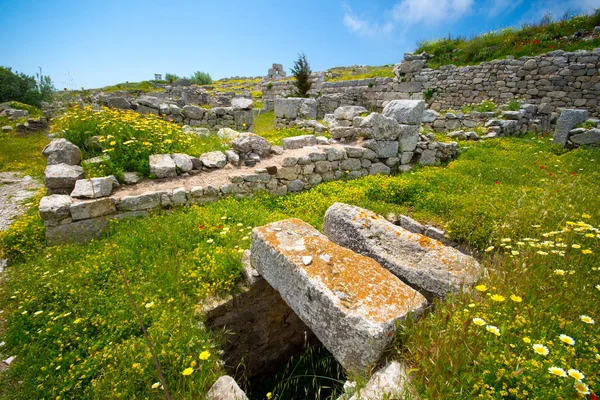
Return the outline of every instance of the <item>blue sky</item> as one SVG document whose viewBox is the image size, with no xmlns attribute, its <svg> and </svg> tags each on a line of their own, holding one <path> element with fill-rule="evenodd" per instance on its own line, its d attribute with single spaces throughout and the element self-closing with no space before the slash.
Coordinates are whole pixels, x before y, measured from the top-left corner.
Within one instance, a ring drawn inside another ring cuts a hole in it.
<svg viewBox="0 0 600 400">
<path fill-rule="evenodd" d="M 232 76 L 264 76 L 273 62 L 282 63 L 287 72 L 300 51 L 305 52 L 313 70 L 319 71 L 336 66 L 360 64 L 374 65 L 395 64 L 401 60 L 404 52 L 414 50 L 416 41 L 453 34 L 470 35 L 538 20 L 548 11 L 558 18 L 566 11 L 579 12 L 600 7 L 600 0 L 369 0 L 231 1 L 105 0 L 0 0 L 0 64 L 31 75 L 42 67 L 43 73 L 50 76 L 58 88 L 93 88 L 122 82 L 152 79 L 155 73 L 171 72 L 185 77 L 198 70 L 206 71 L 215 79 Z"/>
</svg>

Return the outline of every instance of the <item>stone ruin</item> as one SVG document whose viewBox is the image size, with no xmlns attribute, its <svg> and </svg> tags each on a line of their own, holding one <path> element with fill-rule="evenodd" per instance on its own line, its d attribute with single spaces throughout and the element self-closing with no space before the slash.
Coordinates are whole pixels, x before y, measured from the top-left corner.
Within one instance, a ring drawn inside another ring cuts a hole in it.
<svg viewBox="0 0 600 400">
<path fill-rule="evenodd" d="M 244 257 L 244 273 L 249 286 L 241 293 L 208 311 L 206 324 L 210 329 L 228 331 L 224 358 L 227 370 L 241 375 L 235 368 L 241 361 L 248 360 L 244 374 L 252 379 L 262 375 L 262 368 L 270 370 L 281 361 L 281 352 L 293 352 L 306 336 L 322 343 L 345 369 L 360 374 L 379 360 L 386 346 L 390 344 L 400 321 L 421 316 L 433 298 L 443 298 L 448 294 L 467 289 L 486 273 L 476 260 L 436 240 L 407 230 L 368 210 L 337 202 L 327 210 L 321 233 L 301 220 L 293 218 L 253 229 L 251 250 Z M 407 368 L 402 362 L 393 361 L 375 373 L 360 394 L 354 393 L 350 382 L 343 386 L 349 390 L 340 399 L 372 398 L 381 399 L 400 394 L 405 390 L 410 390 Z M 224 378 L 236 394 L 240 389 L 232 378 Z M 278 354 L 273 348 L 282 341 L 290 344 L 281 347 Z"/>
<path fill-rule="evenodd" d="M 361 118 L 362 109 L 343 107 L 334 114 L 336 128 L 332 128 L 335 139 L 330 140 L 322 136 L 306 135 L 284 138 L 281 147 L 272 145 L 262 137 L 248 132 L 240 133 L 226 128 L 219 131 L 218 136 L 229 141 L 231 148 L 225 152 L 215 151 L 202 154 L 196 157 L 185 154 L 154 154 L 149 157 L 150 171 L 157 179 L 154 191 L 136 191 L 136 184 L 143 184 L 135 173 L 127 172 L 122 186 L 114 176 L 84 179 L 80 149 L 65 139 L 54 139 L 43 151 L 48 163 L 45 173 L 45 182 L 48 195 L 40 202 L 40 213 L 45 222 L 47 242 L 51 245 L 74 241 L 83 241 L 102 235 L 102 228 L 109 219 L 143 215 L 152 209 L 204 203 L 214 201 L 224 196 L 249 197 L 259 191 L 266 191 L 274 195 L 301 192 L 324 182 L 346 178 L 350 179 L 373 175 L 409 171 L 412 164 L 429 165 L 454 158 L 458 154 L 457 143 L 438 143 L 430 136 L 419 135 L 420 118 L 423 112 L 423 102 L 398 101 L 391 103 L 384 112 L 390 117 L 375 113 Z M 311 109 L 301 104 L 314 104 L 309 100 L 284 99 L 303 112 Z M 106 159 L 102 156 L 82 162 L 91 163 L 102 162 Z M 350 120 L 357 125 L 347 126 Z"/>
<path fill-rule="evenodd" d="M 266 80 L 279 80 L 284 79 L 288 76 L 287 75 L 283 68 L 282 64 L 274 63 L 273 63 L 271 68 L 268 71 L 266 78 Z"/>
<path fill-rule="evenodd" d="M 600 147 L 600 120 L 595 118 L 588 119 L 588 110 L 565 109 L 561 113 L 556 125 L 556 128 L 554 133 L 553 142 L 564 147 L 575 148 L 584 145 L 596 147 Z"/>
</svg>

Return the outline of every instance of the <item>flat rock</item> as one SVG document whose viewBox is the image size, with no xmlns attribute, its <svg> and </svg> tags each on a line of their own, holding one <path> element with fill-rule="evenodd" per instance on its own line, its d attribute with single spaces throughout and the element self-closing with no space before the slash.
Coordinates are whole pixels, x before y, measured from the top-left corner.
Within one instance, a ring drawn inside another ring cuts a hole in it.
<svg viewBox="0 0 600 400">
<path fill-rule="evenodd" d="M 425 102 L 422 100 L 391 100 L 384 108 L 382 114 L 387 117 L 394 118 L 399 124 L 418 125 L 422 122 L 423 115 L 425 108 Z"/>
<path fill-rule="evenodd" d="M 206 396 L 206 400 L 248 400 L 246 395 L 237 384 L 233 378 L 227 375 L 220 377 L 213 385 L 210 389 Z"/>
<path fill-rule="evenodd" d="M 47 159 L 47 164 L 50 165 L 62 164 L 73 165 L 78 165 L 81 161 L 81 157 L 82 155 L 80 149 L 75 145 L 69 141 L 63 138 L 53 140 L 42 149 L 42 153 Z"/>
<path fill-rule="evenodd" d="M 112 191 L 113 187 L 113 180 L 109 177 L 100 177 L 102 178 L 81 179 L 76 181 L 74 189 L 71 193 L 71 197 L 78 198 L 91 198 L 89 199 L 105 197 L 110 195 Z"/>
<path fill-rule="evenodd" d="M 84 171 L 79 165 L 58 164 L 48 165 L 45 170 L 45 177 L 44 181 L 46 186 L 50 193 L 48 194 L 70 194 L 74 187 L 77 180 L 84 178 Z"/>
<path fill-rule="evenodd" d="M 253 105 L 253 100 L 251 99 L 240 97 L 236 97 L 231 100 L 231 106 L 235 109 L 243 109 L 247 110 L 252 109 Z"/>
<path fill-rule="evenodd" d="M 371 258 L 365 257 L 332 242 L 313 227 L 298 219 L 290 219 L 255 228 L 252 234 L 251 263 L 312 331 L 343 366 L 352 371 L 362 371 L 370 364 L 377 361 L 384 349 L 392 340 L 396 323 L 412 314 L 419 314 L 427 304 L 422 295 L 403 283 Z M 307 256 L 313 258 L 307 266 L 305 262 Z"/>
<path fill-rule="evenodd" d="M 229 128 L 222 128 L 217 132 L 217 136 L 221 139 L 225 141 L 230 141 L 236 138 L 239 134 L 239 132 L 233 129 Z"/>
<path fill-rule="evenodd" d="M 366 256 L 371 257 L 413 287 L 442 298 L 449 292 L 456 292 L 473 284 L 485 272 L 475 259 L 426 236 L 410 232 L 389 222 L 384 218 L 370 211 L 358 207 L 335 202 L 326 212 L 322 231 L 334 242 Z"/>
<path fill-rule="evenodd" d="M 210 152 L 202 154 L 199 158 L 205 168 L 224 168 L 227 164 L 227 157 L 223 152 L 219 151 L 213 151 L 215 152 Z"/>
<path fill-rule="evenodd" d="M 123 182 L 128 185 L 133 184 L 139 183 L 142 179 L 140 175 L 136 172 L 124 172 L 123 175 Z"/>
<path fill-rule="evenodd" d="M 592 129 L 582 133 L 570 136 L 569 140 L 576 145 L 600 145 L 600 129 Z"/>
<path fill-rule="evenodd" d="M 384 116 L 378 113 L 372 113 L 360 121 L 359 128 L 361 128 L 362 134 L 363 137 L 377 140 L 396 140 L 399 135 L 399 125 L 395 119 Z"/>
<path fill-rule="evenodd" d="M 156 208 L 160 206 L 160 198 L 159 193 L 153 192 L 148 192 L 140 195 L 134 196 L 126 196 L 120 199 L 119 203 L 117 205 L 117 209 L 120 211 L 136 211 L 147 210 Z"/>
<path fill-rule="evenodd" d="M 177 176 L 176 168 L 176 164 L 169 154 L 155 154 L 149 156 L 150 173 L 154 175 L 158 178 L 168 178 Z"/>
<path fill-rule="evenodd" d="M 288 150 L 297 149 L 309 146 L 313 146 L 317 144 L 316 137 L 313 135 L 302 135 L 300 136 L 290 137 L 282 139 L 282 146 L 284 150 Z"/>
<path fill-rule="evenodd" d="M 111 199 L 109 198 L 101 198 L 92 200 L 76 202 L 71 204 L 70 210 L 73 221 L 94 218 L 114 213 L 116 212 L 116 208 Z"/>
<path fill-rule="evenodd" d="M 197 120 L 201 120 L 202 119 L 204 114 L 204 110 L 200 107 L 191 105 L 185 105 L 182 110 L 183 114 L 186 118 Z"/>
<path fill-rule="evenodd" d="M 368 110 L 361 106 L 343 106 L 337 108 L 334 112 L 334 118 L 340 120 L 346 120 L 353 121 L 354 117 L 359 116 L 364 113 L 368 112 Z"/>
</svg>

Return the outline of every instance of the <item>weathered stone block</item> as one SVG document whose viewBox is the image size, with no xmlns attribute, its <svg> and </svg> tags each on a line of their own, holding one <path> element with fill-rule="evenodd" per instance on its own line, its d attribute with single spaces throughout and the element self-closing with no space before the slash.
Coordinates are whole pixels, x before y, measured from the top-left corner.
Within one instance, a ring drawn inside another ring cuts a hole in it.
<svg viewBox="0 0 600 400">
<path fill-rule="evenodd" d="M 82 155 L 80 150 L 76 145 L 63 138 L 53 140 L 43 148 L 42 153 L 46 158 L 48 165 L 64 164 L 71 165 L 80 165 Z"/>
<path fill-rule="evenodd" d="M 134 211 L 147 210 L 159 207 L 160 205 L 160 197 L 158 193 L 154 192 L 150 192 L 139 195 L 133 196 L 126 196 L 120 199 L 120 200 L 116 208 L 120 211 Z"/>
<path fill-rule="evenodd" d="M 334 242 L 364 255 L 371 257 L 404 281 L 414 287 L 439 297 L 443 297 L 449 292 L 455 292 L 467 288 L 484 274 L 483 268 L 471 257 L 463 254 L 453 248 L 445 246 L 440 242 L 418 234 L 410 232 L 389 222 L 382 217 L 368 210 L 336 202 L 326 212 L 322 231 Z"/>
<path fill-rule="evenodd" d="M 188 172 L 194 169 L 193 158 L 190 156 L 186 154 L 180 153 L 174 153 L 176 154 L 171 154 L 171 157 L 177 168 L 182 172 Z"/>
<path fill-rule="evenodd" d="M 61 163 L 61 164 L 48 165 L 45 170 L 45 177 L 44 181 L 49 194 L 70 194 L 74 187 L 77 180 L 85 178 L 83 170 L 80 166 Z"/>
<path fill-rule="evenodd" d="M 561 113 L 559 118 L 557 122 L 556 128 L 554 133 L 553 142 L 561 145 L 566 147 L 569 137 L 569 133 L 576 125 L 581 123 L 588 119 L 588 111 L 584 110 L 564 109 Z"/>
<path fill-rule="evenodd" d="M 344 367 L 353 371 L 360 371 L 377 360 L 393 336 L 396 322 L 422 311 L 426 304 L 424 297 L 403 283 L 373 260 L 359 255 L 333 243 L 311 226 L 298 219 L 291 219 L 270 224 L 253 230 L 251 256 L 252 264 L 267 281 L 277 290 L 288 304 Z"/>
<path fill-rule="evenodd" d="M 114 213 L 117 211 L 111 199 L 107 197 L 103 198 L 72 203 L 70 210 L 73 221 L 94 218 Z"/>
<path fill-rule="evenodd" d="M 91 198 L 89 199 L 104 197 L 108 196 L 111 194 L 113 187 L 113 179 L 109 177 L 103 177 L 101 178 L 81 179 L 76 181 L 74 189 L 71 193 L 71 197 L 78 198 Z"/>
<path fill-rule="evenodd" d="M 317 144 L 315 135 L 303 135 L 301 136 L 290 137 L 282 139 L 282 146 L 284 150 L 288 150 L 297 149 L 309 146 L 314 146 Z"/>
<path fill-rule="evenodd" d="M 422 122 L 423 113 L 425 109 L 425 102 L 422 100 L 391 100 L 384 108 L 382 114 L 387 117 L 394 118 L 399 124 L 418 125 Z"/>
<path fill-rule="evenodd" d="M 57 222 L 70 217 L 71 197 L 67 195 L 52 195 L 48 196 L 44 196 L 40 201 L 39 208 L 40 217 L 45 221 Z"/>
<path fill-rule="evenodd" d="M 215 152 L 210 152 L 202 154 L 199 158 L 205 168 L 224 168 L 227 164 L 227 157 L 223 152 L 219 151 L 213 151 Z"/>
<path fill-rule="evenodd" d="M 155 154 L 149 156 L 150 173 L 154 175 L 158 178 L 168 178 L 177 176 L 176 169 L 176 165 L 174 161 L 169 154 Z"/>
</svg>

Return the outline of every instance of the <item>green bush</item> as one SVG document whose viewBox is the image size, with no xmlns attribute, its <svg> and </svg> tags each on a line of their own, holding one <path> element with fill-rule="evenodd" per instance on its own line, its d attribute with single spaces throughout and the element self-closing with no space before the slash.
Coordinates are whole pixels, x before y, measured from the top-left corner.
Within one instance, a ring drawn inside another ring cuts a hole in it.
<svg viewBox="0 0 600 400">
<path fill-rule="evenodd" d="M 208 85 L 212 83 L 213 82 L 211 77 L 208 73 L 200 71 L 196 71 L 190 78 L 190 80 L 193 84 L 202 85 Z"/>
<path fill-rule="evenodd" d="M 13 72 L 11 68 L 4 67 L 0 66 L 0 102 L 15 101 L 35 106 L 40 107 L 42 101 L 50 101 L 55 88 L 49 76 L 42 75 L 40 80 L 38 74 L 37 78 L 21 73 Z"/>
<path fill-rule="evenodd" d="M 165 75 L 165 79 L 168 83 L 172 83 L 180 79 L 176 74 L 166 73 Z"/>
</svg>

